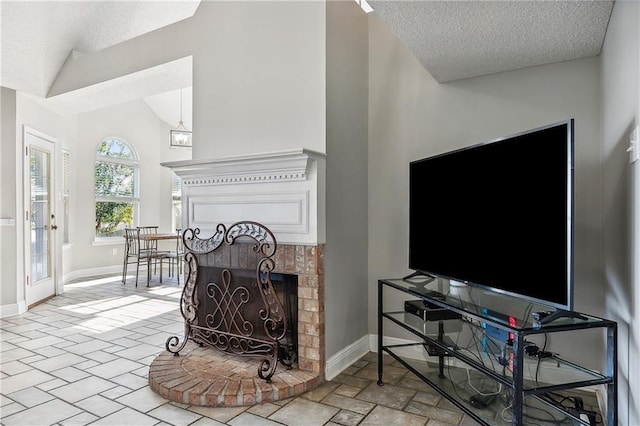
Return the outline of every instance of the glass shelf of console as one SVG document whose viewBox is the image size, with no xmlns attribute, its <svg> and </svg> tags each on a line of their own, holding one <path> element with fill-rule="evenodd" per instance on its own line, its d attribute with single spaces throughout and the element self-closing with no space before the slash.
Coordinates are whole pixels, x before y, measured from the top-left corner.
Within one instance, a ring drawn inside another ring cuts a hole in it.
<svg viewBox="0 0 640 426">
<path fill-rule="evenodd" d="M 548 331 L 572 330 L 577 328 L 582 329 L 592 327 L 606 327 L 610 321 L 590 315 L 580 313 L 561 311 L 561 316 L 547 322 L 534 320 L 534 316 L 538 313 L 547 313 L 557 311 L 554 307 L 514 296 L 442 278 L 429 278 L 422 276 L 409 279 L 384 279 L 385 284 L 421 298 L 426 297 L 432 303 L 479 321 L 488 320 L 525 335 L 543 333 Z"/>
<path fill-rule="evenodd" d="M 512 345 L 499 338 L 490 336 L 488 330 L 490 326 L 477 324 L 464 318 L 443 320 L 443 335 L 439 337 L 437 333 L 437 324 L 428 324 L 413 313 L 403 312 L 385 312 L 383 316 L 415 334 L 420 341 L 415 345 L 421 355 L 429 355 L 444 353 L 448 356 L 460 359 L 466 364 L 474 366 L 478 370 L 483 371 L 497 382 L 510 387 L 514 385 L 514 366 L 515 356 Z M 545 358 L 525 356 L 521 357 L 523 377 L 521 389 L 533 393 L 564 388 L 573 388 L 579 383 L 585 386 L 610 382 L 608 377 L 598 372 L 580 366 L 555 354 Z"/>
<path fill-rule="evenodd" d="M 418 343 L 417 348 L 409 345 L 400 345 L 392 349 L 395 359 L 402 364 L 416 375 L 421 380 L 436 386 L 446 394 L 446 398 L 457 404 L 461 405 L 475 416 L 480 424 L 501 425 L 512 425 L 512 402 L 509 396 L 511 392 L 508 387 L 476 370 L 471 370 L 450 362 L 441 376 L 437 363 L 415 356 L 416 350 L 421 351 Z M 568 411 L 568 403 L 564 403 L 559 399 L 552 401 L 536 395 L 529 395 L 524 398 L 522 409 L 522 416 L 525 424 L 548 425 L 589 425 L 571 416 Z M 449 411 L 444 405 L 442 409 L 453 421 L 460 420 L 455 411 Z M 414 389 L 422 389 L 417 385 L 413 384 Z"/>
</svg>

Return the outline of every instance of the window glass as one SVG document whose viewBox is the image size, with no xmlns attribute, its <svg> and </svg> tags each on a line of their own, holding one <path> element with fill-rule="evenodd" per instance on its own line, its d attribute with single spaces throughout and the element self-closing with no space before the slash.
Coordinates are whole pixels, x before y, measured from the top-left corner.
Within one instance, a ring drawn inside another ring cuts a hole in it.
<svg viewBox="0 0 640 426">
<path fill-rule="evenodd" d="M 181 193 L 182 187 L 181 178 L 174 173 L 173 172 L 172 191 L 172 208 L 173 228 L 176 229 L 182 228 L 182 208 Z"/>
<path fill-rule="evenodd" d="M 119 139 L 113 138 L 103 140 L 98 147 L 97 156 L 110 157 L 130 160 L 132 161 L 136 161 L 136 158 L 131 149 L 125 142 Z"/>
<path fill-rule="evenodd" d="M 62 194 L 63 208 L 63 243 L 68 245 L 70 241 L 69 236 L 70 225 L 69 221 L 70 199 L 70 192 L 69 161 L 69 152 L 65 150 L 62 151 L 62 156 L 63 190 Z"/>
<path fill-rule="evenodd" d="M 95 235 L 98 239 L 123 236 L 125 228 L 134 226 L 138 203 L 138 164 L 137 157 L 129 145 L 123 140 L 116 138 L 109 138 L 102 141 L 98 146 L 96 154 L 95 171 Z"/>
</svg>

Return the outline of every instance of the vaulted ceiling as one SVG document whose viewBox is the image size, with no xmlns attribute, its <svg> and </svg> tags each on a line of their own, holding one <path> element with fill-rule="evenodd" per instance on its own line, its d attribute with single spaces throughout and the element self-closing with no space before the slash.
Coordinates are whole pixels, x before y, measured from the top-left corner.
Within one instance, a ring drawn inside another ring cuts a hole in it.
<svg viewBox="0 0 640 426">
<path fill-rule="evenodd" d="M 26 1 L 13 1 L 1 0 L 0 5 L 1 55 L 2 61 L 0 77 L 0 85 L 40 97 L 45 97 L 68 56 L 98 51 L 194 15 L 200 0 L 164 1 Z"/>
<path fill-rule="evenodd" d="M 191 58 L 158 66 L 144 72 L 105 82 L 58 96 L 48 97 L 48 93 L 67 58 L 100 50 L 193 16 L 201 0 L 136 1 L 102 0 L 60 1 L 54 0 L 32 1 L 14 1 L 0 0 L 0 85 L 23 92 L 36 101 L 64 115 L 76 114 L 136 99 L 144 99 L 159 117 L 172 126 L 176 126 L 179 118 L 180 87 L 188 88 L 183 92 L 185 125 L 191 129 Z"/>
<path fill-rule="evenodd" d="M 570 0 L 566 1 L 518 0 L 497 1 L 369 0 L 374 12 L 411 51 L 437 81 L 444 82 L 550 63 L 598 55 L 602 46 L 614 1 Z M 37 99 L 44 99 L 68 56 L 100 50 L 189 17 L 195 13 L 201 0 L 145 1 L 16 1 L 0 0 L 0 85 L 31 95 Z M 174 106 L 177 87 L 188 87 L 191 83 L 167 84 L 168 79 L 185 78 L 185 67 L 190 66 L 190 62 L 160 67 L 148 75 L 103 83 L 92 89 L 49 98 L 47 102 L 67 114 L 82 112 L 103 105 L 160 92 L 171 86 Z M 162 101 L 156 97 L 147 102 L 158 106 Z"/>
</svg>

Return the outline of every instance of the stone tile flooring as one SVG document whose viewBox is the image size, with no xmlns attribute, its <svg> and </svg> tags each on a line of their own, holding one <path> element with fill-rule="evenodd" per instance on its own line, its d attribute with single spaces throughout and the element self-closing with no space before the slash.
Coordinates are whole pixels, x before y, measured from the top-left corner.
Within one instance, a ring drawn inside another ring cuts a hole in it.
<svg viewBox="0 0 640 426">
<path fill-rule="evenodd" d="M 178 425 L 344 425 L 468 425 L 474 422 L 389 357 L 385 357 L 385 387 L 376 385 L 377 371 L 376 354 L 368 353 L 332 381 L 298 397 L 259 405 L 223 408 L 192 406 L 166 400 L 151 390 L 148 384 L 149 365 L 163 349 L 167 337 L 182 334 L 183 325 L 178 306 L 181 289 L 175 282 L 153 283 L 151 287 L 122 285 L 118 276 L 88 277 L 65 285 L 65 293 L 33 308 L 25 314 L 0 320 L 0 424 L 5 425 Z"/>
</svg>

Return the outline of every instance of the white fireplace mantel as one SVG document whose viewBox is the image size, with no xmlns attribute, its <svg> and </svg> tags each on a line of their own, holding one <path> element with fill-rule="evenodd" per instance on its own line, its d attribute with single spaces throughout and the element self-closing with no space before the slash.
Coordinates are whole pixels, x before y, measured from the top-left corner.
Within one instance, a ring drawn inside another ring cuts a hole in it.
<svg viewBox="0 0 640 426">
<path fill-rule="evenodd" d="M 217 223 L 229 224 L 243 220 L 253 220 L 263 224 L 273 231 L 280 244 L 306 244 L 313 245 L 325 242 L 325 155 L 311 150 L 296 149 L 290 150 L 204 160 L 190 160 L 160 163 L 176 173 L 182 180 L 183 228 L 200 228 L 204 235 L 215 230 Z"/>
</svg>

